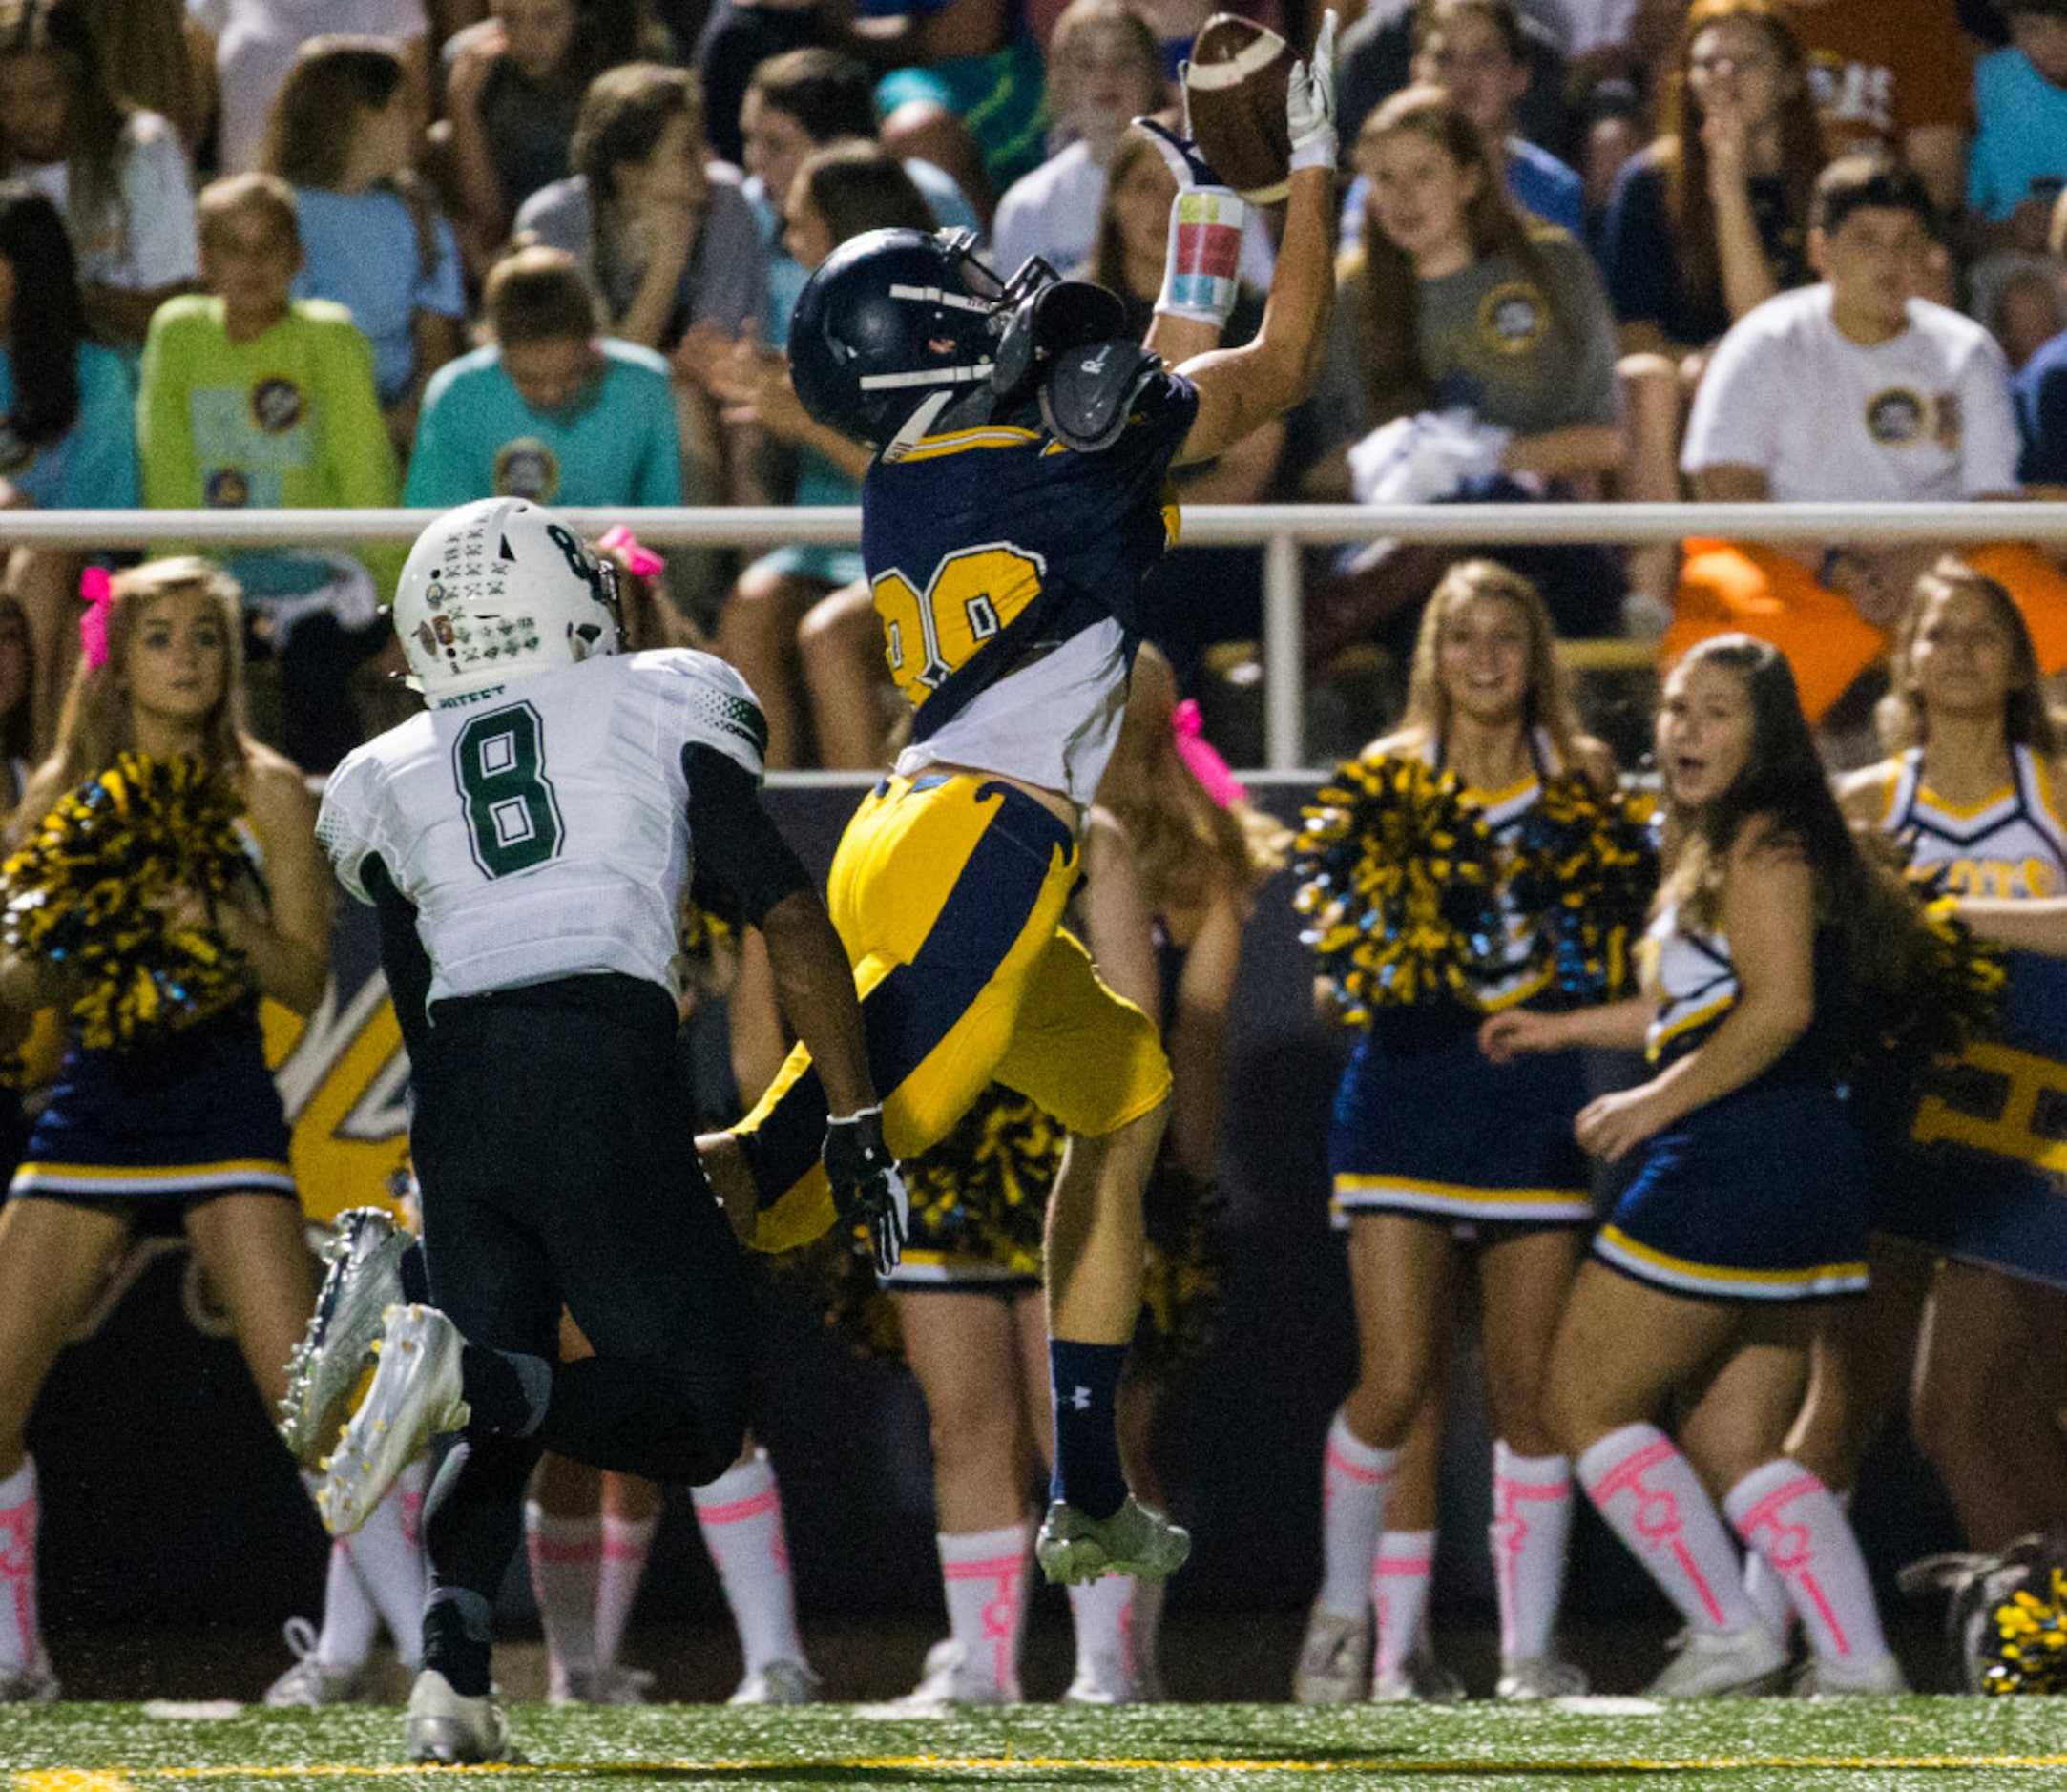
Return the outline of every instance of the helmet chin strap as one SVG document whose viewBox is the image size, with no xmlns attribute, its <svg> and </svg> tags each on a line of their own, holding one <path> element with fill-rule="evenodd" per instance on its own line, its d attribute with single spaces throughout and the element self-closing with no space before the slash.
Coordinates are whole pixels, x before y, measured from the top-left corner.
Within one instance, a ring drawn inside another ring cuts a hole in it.
<svg viewBox="0 0 2067 1792">
<path fill-rule="evenodd" d="M 915 447 L 959 394 L 952 387 L 931 393 L 917 406 L 881 451 L 880 458 L 892 462 L 900 460 Z"/>
</svg>

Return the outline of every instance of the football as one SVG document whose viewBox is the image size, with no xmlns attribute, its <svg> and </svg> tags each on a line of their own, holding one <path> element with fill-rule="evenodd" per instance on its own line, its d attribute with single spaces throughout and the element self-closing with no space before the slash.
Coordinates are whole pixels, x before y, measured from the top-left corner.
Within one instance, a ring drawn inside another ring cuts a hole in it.
<svg viewBox="0 0 2067 1792">
<path fill-rule="evenodd" d="M 1234 14 L 1219 12 L 1206 21 L 1195 40 L 1184 76 L 1192 133 L 1201 155 L 1224 182 L 1254 204 L 1284 200 L 1288 191 L 1290 143 L 1285 103 L 1294 56 L 1285 41 L 1268 28 Z"/>
</svg>

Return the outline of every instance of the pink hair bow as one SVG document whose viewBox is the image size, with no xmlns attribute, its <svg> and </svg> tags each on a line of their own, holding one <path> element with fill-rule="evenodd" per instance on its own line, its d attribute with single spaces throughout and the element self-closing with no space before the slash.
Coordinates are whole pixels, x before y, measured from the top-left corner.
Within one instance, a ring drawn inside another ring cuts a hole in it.
<svg viewBox="0 0 2067 1792">
<path fill-rule="evenodd" d="M 665 557 L 640 544 L 631 530 L 622 524 L 613 527 L 598 539 L 598 546 L 604 550 L 621 554 L 630 573 L 639 578 L 651 578 L 663 573 L 666 566 Z"/>
<path fill-rule="evenodd" d="M 96 670 L 105 665 L 109 656 L 108 617 L 112 600 L 112 580 L 107 569 L 89 565 L 81 573 L 79 592 L 86 608 L 79 619 L 79 635 L 82 656 L 88 668 Z"/>
<path fill-rule="evenodd" d="M 1223 809 L 1247 797 L 1247 791 L 1218 752 L 1202 736 L 1202 719 L 1198 702 L 1187 698 L 1174 706 L 1171 719 L 1176 752 L 1186 768 L 1215 802 Z"/>
</svg>

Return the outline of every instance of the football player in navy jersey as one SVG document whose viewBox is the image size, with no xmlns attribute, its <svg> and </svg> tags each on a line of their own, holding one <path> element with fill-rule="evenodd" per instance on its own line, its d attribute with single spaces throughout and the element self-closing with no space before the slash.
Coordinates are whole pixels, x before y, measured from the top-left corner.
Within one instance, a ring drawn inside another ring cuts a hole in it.
<svg viewBox="0 0 2067 1792">
<path fill-rule="evenodd" d="M 431 1434 L 460 1431 L 427 1503 L 423 1535 L 432 1578 L 405 1737 L 412 1760 L 507 1760 L 509 1736 L 490 1680 L 490 1608 L 520 1539 L 525 1484 L 544 1449 L 602 1469 L 690 1484 L 713 1482 L 739 1458 L 745 1422 L 752 1308 L 738 1245 L 698 1169 L 689 1099 L 675 1072 L 677 917 L 682 889 L 762 930 L 784 1010 L 825 1066 L 818 1145 L 839 1212 L 871 1231 L 884 1262 L 895 1261 L 907 1200 L 884 1141 L 847 963 L 816 892 L 758 800 L 765 729 L 750 689 L 729 665 L 686 648 L 622 654 L 613 573 L 547 511 L 505 497 L 449 511 L 423 532 L 403 573 L 393 611 L 397 636 L 430 709 L 351 753 L 330 777 L 317 832 L 346 889 L 378 910 L 385 969 L 411 1065 L 412 1157 L 420 1185 L 430 1305 L 407 1301 L 400 1263 L 384 1272 L 382 1297 L 324 1300 L 288 1403 L 287 1426 L 375 1348 L 369 1331 L 336 1315 L 386 1312 L 375 1377 L 328 1461 L 319 1502 L 333 1534 L 352 1532 Z M 560 1362 L 563 1305 L 596 1354 Z"/>
<path fill-rule="evenodd" d="M 1142 1286 L 1142 1191 L 1163 1127 L 1171 1075 L 1153 1022 L 1103 985 L 1060 916 L 1080 871 L 1081 821 L 1121 724 L 1141 578 L 1176 534 L 1171 468 L 1211 458 L 1304 397 L 1316 375 L 1331 309 L 1335 160 L 1330 13 L 1309 62 L 1294 65 L 1285 106 L 1292 148 L 1286 229 L 1262 329 L 1244 348 L 1214 348 L 1233 301 L 1244 207 L 1177 137 L 1158 136 L 1179 177 L 1163 291 L 1145 345 L 1127 341 L 1119 299 L 1032 260 L 1002 283 L 975 260 L 968 237 L 878 230 L 850 240 L 821 264 L 799 301 L 788 344 L 796 393 L 812 417 L 875 450 L 863 488 L 863 554 L 893 678 L 911 708 L 911 741 L 847 826 L 831 872 L 828 906 L 852 963 L 890 1151 L 910 1158 L 941 1139 L 992 1080 L 1030 1096 L 1066 1126 L 1071 1141 L 1050 1205 L 1045 1261 L 1057 1444 L 1052 1503 L 1035 1550 L 1052 1581 L 1171 1573 L 1190 1539 L 1129 1495 L 1114 1436 L 1114 1400 Z M 827 1106 L 812 1052 L 801 1046 L 741 1125 L 702 1141 L 706 1170 L 754 1244 L 780 1250 L 821 1234 L 834 1218 L 814 1147 Z"/>
</svg>

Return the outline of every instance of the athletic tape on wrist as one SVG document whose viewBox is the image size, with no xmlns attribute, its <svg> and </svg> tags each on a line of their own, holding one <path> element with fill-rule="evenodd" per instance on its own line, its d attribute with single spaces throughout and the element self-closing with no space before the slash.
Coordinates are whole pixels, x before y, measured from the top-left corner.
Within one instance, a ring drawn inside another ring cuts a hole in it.
<svg viewBox="0 0 2067 1792">
<path fill-rule="evenodd" d="M 1248 215 L 1248 205 L 1231 190 L 1221 187 L 1201 187 L 1180 192 L 1171 209 L 1164 281 L 1157 311 L 1223 326 L 1233 310 L 1238 291 L 1242 240 Z"/>
</svg>

